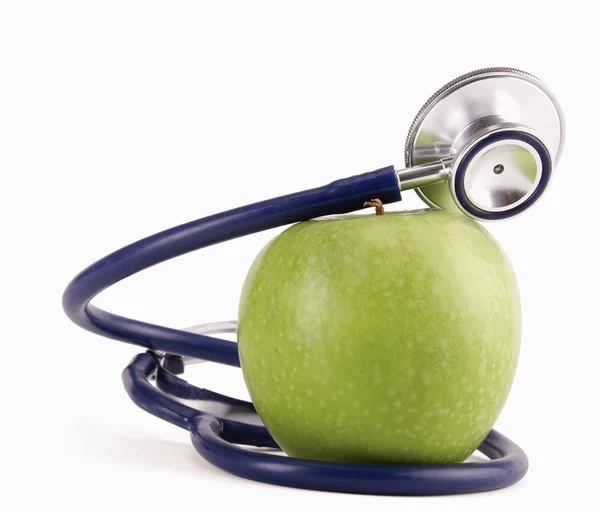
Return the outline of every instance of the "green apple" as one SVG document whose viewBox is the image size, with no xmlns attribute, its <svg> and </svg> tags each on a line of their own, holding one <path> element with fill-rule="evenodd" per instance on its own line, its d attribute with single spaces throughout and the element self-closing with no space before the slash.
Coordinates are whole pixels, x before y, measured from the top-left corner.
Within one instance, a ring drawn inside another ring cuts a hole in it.
<svg viewBox="0 0 600 512">
<path fill-rule="evenodd" d="M 521 321 L 519 292 L 511 266 L 501 247 L 483 227 L 462 215 L 430 210 L 397 214 L 348 216 L 297 223 L 270 242 L 255 259 L 244 284 L 239 310 L 239 350 L 245 382 L 258 412 L 272 436 L 288 455 L 311 459 L 365 463 L 453 463 L 465 460 L 480 444 L 494 424 L 509 393 L 517 363 L 520 344 Z"/>
</svg>

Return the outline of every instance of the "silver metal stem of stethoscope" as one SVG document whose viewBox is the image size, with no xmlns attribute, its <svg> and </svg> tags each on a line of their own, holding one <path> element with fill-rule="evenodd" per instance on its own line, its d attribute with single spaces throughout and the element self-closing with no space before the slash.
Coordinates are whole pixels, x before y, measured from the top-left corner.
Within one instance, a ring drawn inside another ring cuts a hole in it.
<svg viewBox="0 0 600 512">
<path fill-rule="evenodd" d="M 193 333 L 202 335 L 223 334 L 237 334 L 237 321 L 233 320 L 231 321 L 226 321 L 206 323 L 184 328 L 182 330 Z M 206 362 L 205 360 L 184 356 L 180 356 L 184 366 Z M 163 356 L 166 354 L 159 352 L 158 355 Z"/>
<path fill-rule="evenodd" d="M 451 175 L 451 166 L 452 158 L 446 158 L 441 160 L 415 166 L 395 171 L 401 191 L 423 187 L 447 181 Z"/>
</svg>

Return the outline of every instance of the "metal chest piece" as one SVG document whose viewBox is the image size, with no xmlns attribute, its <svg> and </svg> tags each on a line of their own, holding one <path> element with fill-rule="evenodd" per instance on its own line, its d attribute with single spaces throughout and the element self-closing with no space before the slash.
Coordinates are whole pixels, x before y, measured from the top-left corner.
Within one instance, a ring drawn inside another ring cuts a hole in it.
<svg viewBox="0 0 600 512">
<path fill-rule="evenodd" d="M 410 128 L 405 147 L 405 158 L 408 168 L 435 162 L 440 162 L 447 179 L 433 184 L 415 182 L 419 196 L 430 206 L 462 212 L 479 220 L 499 220 L 517 215 L 537 201 L 546 189 L 554 167 L 559 160 L 563 145 L 565 132 L 563 114 L 555 98 L 541 81 L 530 74 L 511 68 L 487 68 L 463 75 L 445 85 L 432 96 L 419 111 Z"/>
</svg>

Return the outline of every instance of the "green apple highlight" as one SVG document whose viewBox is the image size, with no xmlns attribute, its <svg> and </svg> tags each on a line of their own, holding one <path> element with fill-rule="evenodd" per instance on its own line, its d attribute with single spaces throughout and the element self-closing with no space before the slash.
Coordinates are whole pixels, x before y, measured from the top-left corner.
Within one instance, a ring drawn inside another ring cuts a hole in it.
<svg viewBox="0 0 600 512">
<path fill-rule="evenodd" d="M 462 215 L 430 210 L 398 214 L 360 215 L 296 223 L 268 244 L 256 258 L 245 281 L 239 309 L 239 350 L 245 382 L 259 414 L 272 436 L 287 454 L 301 458 L 362 463 L 450 463 L 463 461 L 476 449 L 492 427 L 508 396 L 518 359 L 521 327 L 520 303 L 517 285 L 510 263 L 499 245 L 483 227 Z"/>
</svg>

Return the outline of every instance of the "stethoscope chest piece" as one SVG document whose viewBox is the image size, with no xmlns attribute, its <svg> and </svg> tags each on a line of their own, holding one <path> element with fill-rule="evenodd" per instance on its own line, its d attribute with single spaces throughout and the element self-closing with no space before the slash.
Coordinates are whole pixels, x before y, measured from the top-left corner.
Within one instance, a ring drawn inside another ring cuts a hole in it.
<svg viewBox="0 0 600 512">
<path fill-rule="evenodd" d="M 562 150 L 565 132 L 563 115 L 555 98 L 541 81 L 527 73 L 509 68 L 488 68 L 463 75 L 447 84 L 436 92 L 419 111 L 410 128 L 405 147 L 405 157 L 407 168 L 435 162 L 443 162 L 449 178 L 445 181 L 416 188 L 417 192 L 426 203 L 433 207 L 459 210 L 471 217 L 481 220 L 499 220 L 516 215 L 527 208 L 544 193 Z"/>
</svg>

